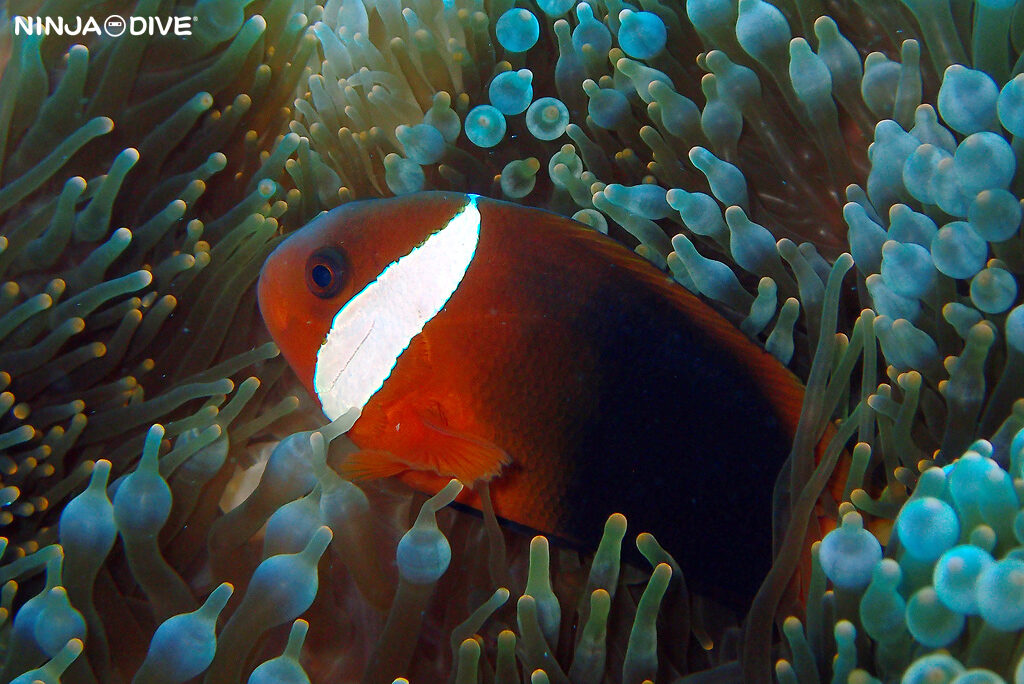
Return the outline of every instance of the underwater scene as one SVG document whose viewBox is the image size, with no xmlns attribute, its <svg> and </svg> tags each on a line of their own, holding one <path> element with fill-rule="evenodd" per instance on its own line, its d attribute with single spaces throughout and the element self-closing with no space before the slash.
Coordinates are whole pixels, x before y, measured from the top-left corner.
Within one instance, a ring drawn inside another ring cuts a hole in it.
<svg viewBox="0 0 1024 684">
<path fill-rule="evenodd" d="M 762 683 L 1024 684 L 1024 293 L 1024 4 L 1011 0 L 136 0 L 7 0 L 0 20 L 0 682 L 269 684 Z"/>
</svg>

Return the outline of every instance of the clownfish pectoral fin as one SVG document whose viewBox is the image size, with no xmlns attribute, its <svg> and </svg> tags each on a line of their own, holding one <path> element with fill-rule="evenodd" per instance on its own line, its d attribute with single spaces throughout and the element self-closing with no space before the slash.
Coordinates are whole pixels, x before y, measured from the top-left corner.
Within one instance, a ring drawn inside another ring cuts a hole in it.
<svg viewBox="0 0 1024 684">
<path fill-rule="evenodd" d="M 485 439 L 466 433 L 459 432 L 447 426 L 439 425 L 421 413 L 420 417 L 430 436 L 423 445 L 424 450 L 422 457 L 424 465 L 442 475 L 451 475 L 467 485 L 492 479 L 500 473 L 503 467 L 511 462 L 509 455 L 501 448 Z"/>
<path fill-rule="evenodd" d="M 340 474 L 347 480 L 366 480 L 390 477 L 415 467 L 402 461 L 389 452 L 377 450 L 361 450 L 346 457 L 339 466 Z"/>
</svg>

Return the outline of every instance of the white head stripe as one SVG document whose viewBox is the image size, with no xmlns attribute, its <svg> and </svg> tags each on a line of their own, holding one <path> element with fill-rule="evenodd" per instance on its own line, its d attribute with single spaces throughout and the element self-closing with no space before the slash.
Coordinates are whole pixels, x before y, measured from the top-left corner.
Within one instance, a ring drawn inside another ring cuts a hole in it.
<svg viewBox="0 0 1024 684">
<path fill-rule="evenodd" d="M 461 282 L 475 254 L 480 233 L 480 215 L 476 205 L 477 197 L 471 194 L 467 205 L 442 228 L 405 256 L 388 265 L 377 278 L 345 304 L 336 314 L 326 339 L 318 351 L 314 379 L 314 387 L 326 416 L 333 421 L 352 407 L 362 410 L 391 374 L 400 356 L 428 322 L 444 307 Z"/>
</svg>

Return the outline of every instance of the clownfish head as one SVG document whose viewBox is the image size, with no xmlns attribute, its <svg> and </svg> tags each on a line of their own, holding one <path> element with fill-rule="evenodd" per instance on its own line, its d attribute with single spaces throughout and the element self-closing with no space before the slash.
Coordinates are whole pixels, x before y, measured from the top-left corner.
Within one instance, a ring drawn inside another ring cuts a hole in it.
<svg viewBox="0 0 1024 684">
<path fill-rule="evenodd" d="M 275 342 L 307 388 L 319 399 L 328 418 L 335 419 L 350 408 L 362 409 L 384 382 L 411 341 L 444 306 L 457 289 L 475 255 L 479 238 L 480 220 L 476 196 L 437 192 L 348 204 L 322 215 L 283 241 L 267 259 L 261 271 L 258 288 L 259 305 L 265 323 Z"/>
</svg>

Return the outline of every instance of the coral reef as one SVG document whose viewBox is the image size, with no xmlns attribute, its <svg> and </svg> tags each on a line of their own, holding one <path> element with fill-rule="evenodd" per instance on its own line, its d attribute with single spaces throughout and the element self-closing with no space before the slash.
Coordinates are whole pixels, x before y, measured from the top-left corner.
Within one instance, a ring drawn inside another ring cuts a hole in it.
<svg viewBox="0 0 1024 684">
<path fill-rule="evenodd" d="M 14 35 L 10 16 L 101 15 L 93 3 L 9 2 L 0 39 L 0 276 L 0 526 L 0 639 L 4 681 L 240 681 L 414 681 L 668 681 L 697 670 L 705 681 L 766 681 L 773 673 L 782 682 L 1021 680 L 1024 437 L 1021 179 L 1017 164 L 1024 127 L 1024 11 L 1003 2 L 868 2 L 539 0 L 328 0 L 202 0 L 188 7 L 141 0 L 101 9 L 139 16 L 170 12 L 197 17 L 191 37 Z M 276 238 L 340 202 L 432 188 L 470 191 L 556 210 L 617 238 L 717 306 L 807 380 L 807 398 L 789 464 L 775 486 L 776 561 L 741 628 L 685 589 L 685 579 L 649 534 L 635 540 L 651 569 L 619 567 L 626 520 L 612 515 L 593 560 L 521 537 L 444 508 L 459 484 L 426 501 L 388 487 L 357 489 L 328 467 L 344 455 L 347 416 L 324 428 L 261 332 L 251 286 Z M 829 480 L 839 483 L 842 504 L 827 510 Z M 816 521 L 830 517 L 842 524 L 824 536 Z"/>
</svg>

